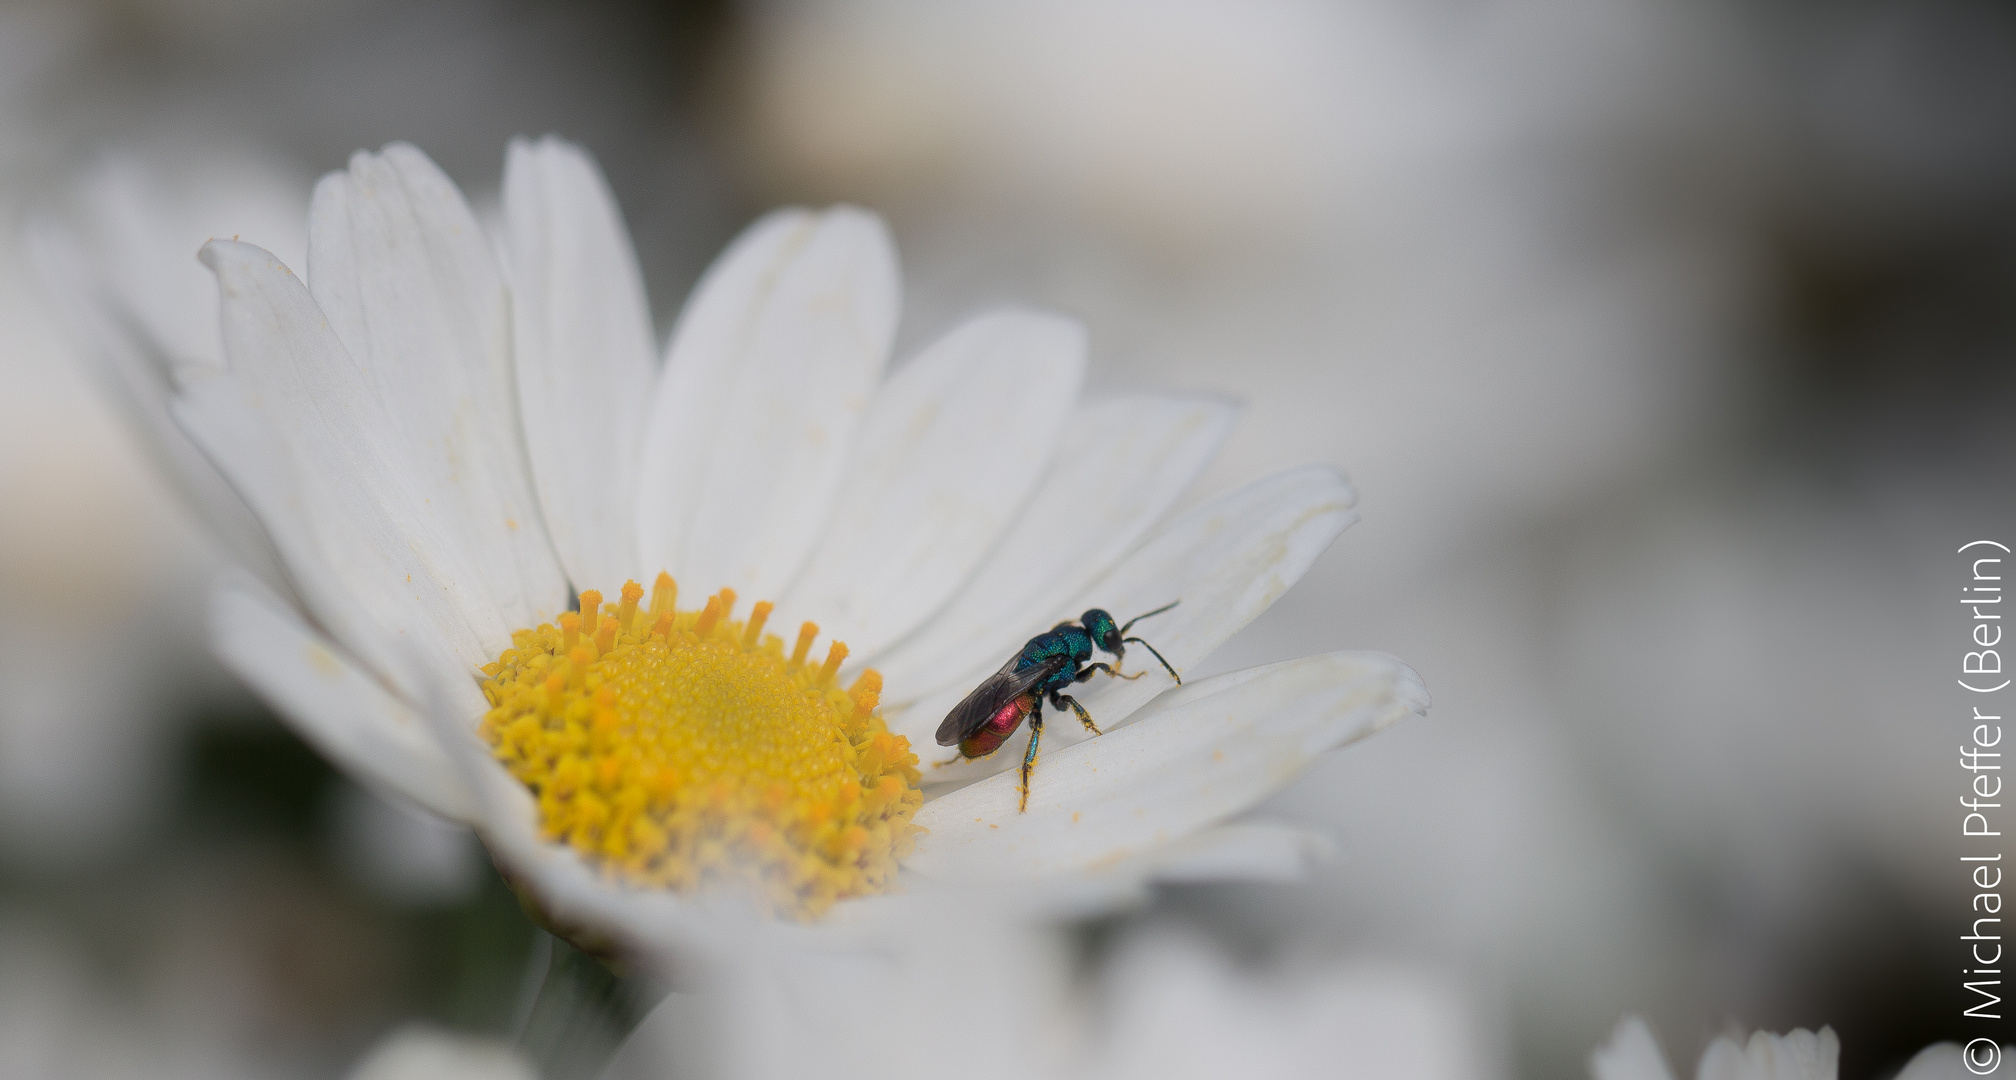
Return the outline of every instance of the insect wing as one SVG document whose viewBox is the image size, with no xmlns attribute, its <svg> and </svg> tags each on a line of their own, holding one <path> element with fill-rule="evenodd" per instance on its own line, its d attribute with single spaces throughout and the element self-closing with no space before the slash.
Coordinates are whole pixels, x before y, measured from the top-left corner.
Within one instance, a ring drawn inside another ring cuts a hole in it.
<svg viewBox="0 0 2016 1080">
<path fill-rule="evenodd" d="M 1012 659 L 1000 670 L 986 679 L 950 711 L 936 732 L 936 740 L 941 746 L 957 744 L 981 728 L 1004 705 L 1042 683 L 1062 667 L 1067 658 L 1059 656 L 1015 671 L 1016 659 Z"/>
</svg>

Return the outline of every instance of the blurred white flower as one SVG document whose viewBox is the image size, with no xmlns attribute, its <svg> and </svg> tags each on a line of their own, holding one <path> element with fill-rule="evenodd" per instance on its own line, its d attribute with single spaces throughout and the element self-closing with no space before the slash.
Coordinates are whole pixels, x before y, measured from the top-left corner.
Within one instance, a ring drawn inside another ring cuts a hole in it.
<svg viewBox="0 0 2016 1080">
<path fill-rule="evenodd" d="M 167 407 L 167 389 L 177 381 L 225 368 L 216 317 L 217 285 L 189 253 L 215 235 L 249 236 L 295 257 L 306 248 L 300 182 L 283 168 L 248 151 L 220 148 L 184 160 L 134 154 L 109 155 L 57 209 L 31 223 L 28 242 L 51 302 L 81 347 L 75 350 L 104 396 L 124 413 L 128 431 L 232 560 L 278 587 L 284 580 L 269 541 L 241 496 L 172 420 Z"/>
<path fill-rule="evenodd" d="M 899 1080 L 943 1076 L 1093 1080 L 1244 1076 L 1352 1080 L 1489 1080 L 1504 1073 L 1473 1003 L 1427 972 L 1401 966 L 1358 963 L 1240 968 L 1199 937 L 1162 928 L 1129 934 L 1087 974 L 1063 932 L 1018 921 L 1013 913 L 983 901 L 964 913 L 942 907 L 922 909 L 907 939 L 876 951 L 759 950 L 745 955 L 727 989 L 708 995 L 674 994 L 647 1017 L 606 1073 L 613 1080 L 641 1080 L 670 1073 L 747 1080 L 806 1076 Z"/>
<path fill-rule="evenodd" d="M 1106 966 L 1091 1016 L 1089 1077 L 1111 1080 L 1138 1078 L 1254 1076 L 1346 1080 L 1484 1080 L 1504 1073 L 1480 1008 L 1451 980 L 1407 964 L 1365 961 L 1244 968 L 1194 936 L 1150 929 L 1129 939 Z"/>
<path fill-rule="evenodd" d="M 1831 1027 L 1824 1027 L 1816 1034 L 1802 1028 L 1781 1036 L 1759 1031 L 1741 1045 L 1727 1036 L 1715 1039 L 1703 1054 L 1696 1075 L 1698 1080 L 1835 1080 L 1838 1070 L 1839 1042 Z M 1610 1042 L 1593 1053 L 1589 1064 L 1594 1080 L 1673 1080 L 1673 1074 L 1648 1027 L 1638 1017 L 1630 1016 L 1621 1021 Z"/>
<path fill-rule="evenodd" d="M 538 1074 L 526 1060 L 505 1044 L 459 1036 L 425 1026 L 408 1026 L 386 1037 L 349 1071 L 347 1080 L 538 1080 Z"/>
<path fill-rule="evenodd" d="M 65 218 L 117 225 L 91 247 L 118 277 L 118 310 L 166 340 L 184 341 L 201 335 L 201 308 L 214 306 L 214 287 L 188 253 L 198 239 L 202 200 L 242 200 L 248 221 L 262 218 L 261 186 L 275 171 L 250 155 L 209 147 L 186 158 L 143 166 L 136 157 L 112 157 L 71 190 L 58 192 L 20 177 L 0 175 L 0 341 L 0 369 L 10 391 L 0 398 L 0 611 L 0 679 L 13 688 L 0 705 L 0 845 L 8 855 L 44 865 L 84 863 L 114 850 L 154 817 L 169 790 L 176 761 L 167 744 L 171 726 L 193 704 L 234 691 L 191 632 L 202 625 L 185 614 L 213 557 L 148 474 L 150 450 L 141 428 L 120 424 L 106 407 L 105 384 L 78 377 L 103 356 L 64 322 L 71 291 L 35 281 L 19 241 L 26 208 L 77 211 Z M 187 354 L 218 357 L 212 318 L 207 349 L 192 343 Z M 141 211 L 141 191 L 163 191 Z"/>
<path fill-rule="evenodd" d="M 513 145 L 505 178 L 504 266 L 453 183 L 411 146 L 359 154 L 315 188 L 306 284 L 264 249 L 220 239 L 202 252 L 222 286 L 225 366 L 178 366 L 154 407 L 169 410 L 255 513 L 305 611 L 244 582 L 219 593 L 214 626 L 220 654 L 324 751 L 364 780 L 474 826 L 559 925 L 648 939 L 679 936 L 694 911 L 662 886 L 694 886 L 718 872 L 760 877 L 769 900 L 797 916 L 886 888 L 898 857 L 926 878 L 1102 879 L 1282 872 L 1310 847 L 1292 830 L 1212 827 L 1277 789 L 1317 755 L 1427 707 L 1413 672 L 1375 653 L 1316 656 L 1223 676 L 1163 695 L 1166 677 L 1094 681 L 1081 699 L 1109 736 L 1056 729 L 1023 814 L 1014 775 L 990 775 L 919 810 L 912 743 L 1032 632 L 1094 605 L 1130 613 L 1182 600 L 1153 626 L 1154 645 L 1181 671 L 1274 601 L 1353 518 L 1351 489 L 1327 468 L 1284 472 L 1157 526 L 1230 425 L 1231 409 L 1210 399 L 1136 395 L 1074 408 L 1085 358 L 1083 330 L 1055 316 L 1009 310 L 972 319 L 885 380 L 898 303 L 894 253 L 879 220 L 853 209 L 772 213 L 731 246 L 694 292 L 658 377 L 643 288 L 619 213 L 595 165 L 575 146 L 551 140 Z M 736 619 L 737 595 L 775 596 L 780 617 L 815 616 L 853 645 L 811 654 L 820 627 L 805 623 L 791 652 L 764 630 L 772 603 Z M 1012 765 L 1014 750 L 939 775 L 968 780 Z M 726 587 L 681 612 L 677 580 Z"/>
</svg>

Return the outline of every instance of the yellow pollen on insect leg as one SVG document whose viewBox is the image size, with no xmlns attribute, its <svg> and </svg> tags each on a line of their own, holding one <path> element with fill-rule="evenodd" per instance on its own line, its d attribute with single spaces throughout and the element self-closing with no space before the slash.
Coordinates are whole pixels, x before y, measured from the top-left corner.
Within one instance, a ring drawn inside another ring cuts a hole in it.
<svg viewBox="0 0 2016 1080">
<path fill-rule="evenodd" d="M 818 917 L 839 900 L 888 890 L 919 829 L 910 823 L 922 803 L 917 759 L 905 738 L 890 733 L 878 711 L 882 676 L 867 670 L 844 690 L 835 681 L 848 650 L 834 641 L 823 664 L 807 663 L 818 628 L 807 622 L 788 658 L 780 638 L 763 630 L 773 606 L 759 602 L 746 622 L 732 619 L 736 595 L 725 588 L 696 611 L 676 611 L 676 583 L 661 573 L 644 608 L 644 588 L 630 581 L 611 605 L 593 590 L 581 593 L 581 611 L 513 635 L 513 646 L 484 668 L 490 704 L 479 730 L 498 758 L 534 795 L 544 836 L 572 847 L 605 875 L 626 884 L 688 892 L 721 885 L 752 891 L 771 911 L 800 920 Z"/>
</svg>

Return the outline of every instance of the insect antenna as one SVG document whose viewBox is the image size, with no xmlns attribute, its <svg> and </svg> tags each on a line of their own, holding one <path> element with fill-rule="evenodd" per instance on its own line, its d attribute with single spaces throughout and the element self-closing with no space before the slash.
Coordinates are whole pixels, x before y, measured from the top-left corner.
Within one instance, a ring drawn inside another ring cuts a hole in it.
<svg viewBox="0 0 2016 1080">
<path fill-rule="evenodd" d="M 1138 637 L 1123 638 L 1126 643 L 1139 643 L 1157 658 L 1179 686 L 1183 683 L 1180 676 L 1169 663 L 1151 644 Z"/>
<path fill-rule="evenodd" d="M 1144 619 L 1167 612 L 1180 604 L 1180 599 L 1161 607 L 1135 617 L 1120 627 L 1120 634 L 1124 636 L 1134 624 Z"/>
</svg>

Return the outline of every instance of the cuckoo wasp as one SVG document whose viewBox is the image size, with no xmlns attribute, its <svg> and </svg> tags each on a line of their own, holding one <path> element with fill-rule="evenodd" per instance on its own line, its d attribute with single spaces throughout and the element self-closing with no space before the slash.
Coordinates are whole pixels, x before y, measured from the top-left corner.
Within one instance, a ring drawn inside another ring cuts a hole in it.
<svg viewBox="0 0 2016 1080">
<path fill-rule="evenodd" d="M 1081 703 L 1062 691 L 1099 673 L 1135 680 L 1147 672 L 1124 675 L 1117 669 L 1124 660 L 1125 643 L 1138 643 L 1149 651 L 1180 686 L 1182 678 L 1154 647 L 1141 638 L 1126 636 L 1135 623 L 1175 608 L 1179 600 L 1119 624 L 1104 609 L 1088 609 L 1077 622 L 1066 621 L 1033 638 L 949 712 L 935 734 L 939 745 L 958 745 L 963 758 L 982 758 L 996 751 L 1027 719 L 1032 733 L 1021 765 L 1019 813 L 1026 811 L 1030 779 L 1043 727 L 1043 701 L 1060 713 L 1068 707 L 1090 733 L 1102 733 Z M 1095 648 L 1114 656 L 1113 666 L 1092 660 Z"/>
</svg>

